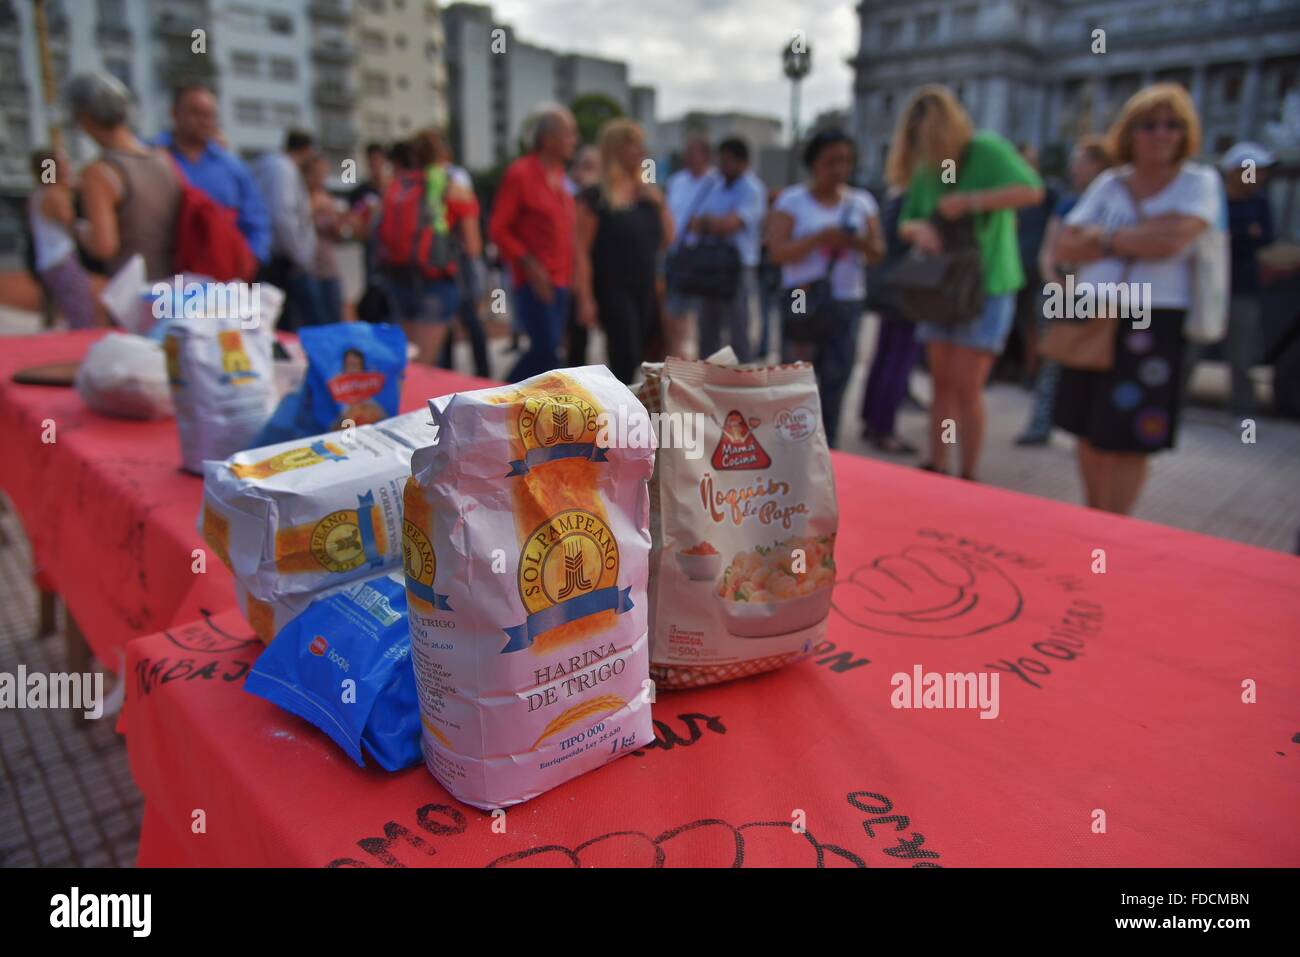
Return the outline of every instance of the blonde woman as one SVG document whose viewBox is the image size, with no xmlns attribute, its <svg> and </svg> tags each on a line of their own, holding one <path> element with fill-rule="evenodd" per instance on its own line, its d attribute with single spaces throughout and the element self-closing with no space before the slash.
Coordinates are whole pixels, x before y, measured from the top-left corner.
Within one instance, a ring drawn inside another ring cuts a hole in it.
<svg viewBox="0 0 1300 957">
<path fill-rule="evenodd" d="M 1193 245 L 1202 231 L 1218 223 L 1225 209 L 1220 180 L 1214 169 L 1187 161 L 1200 150 L 1201 129 L 1190 95 L 1178 84 L 1164 83 L 1144 88 L 1129 99 L 1107 134 L 1108 152 L 1120 166 L 1098 175 L 1068 215 L 1054 245 L 1055 261 L 1074 264 L 1075 285 L 1128 282 L 1149 300 L 1141 303 L 1147 316 L 1121 317 L 1114 322 L 1115 349 L 1112 367 L 1106 371 L 1063 370 L 1057 393 L 1055 423 L 1078 437 L 1078 455 L 1088 506 L 1129 515 L 1146 480 L 1149 453 L 1174 446 L 1179 407 L 1185 339 L 1181 328 L 1192 297 Z"/>
<path fill-rule="evenodd" d="M 985 297 L 982 312 L 954 325 L 920 322 L 917 336 L 925 345 L 934 391 L 930 412 L 930 460 L 923 469 L 946 472 L 948 423 L 953 421 L 960 450 L 960 475 L 974 480 L 986 426 L 982 390 L 995 361 L 1002 350 L 1013 321 L 1015 295 L 1025 282 L 1020 260 L 1014 210 L 1043 202 L 1042 180 L 1008 141 L 989 131 L 974 131 L 967 113 L 946 86 L 927 85 L 916 92 L 901 113 L 887 161 L 886 175 L 891 185 L 908 190 L 900 215 L 900 237 L 924 255 L 942 252 L 940 233 L 931 219 L 936 216 L 949 221 L 973 216 L 975 237 L 981 255 Z"/>
<path fill-rule="evenodd" d="M 574 282 L 578 321 L 589 328 L 598 323 L 606 335 L 607 365 L 618 379 L 630 384 L 637 375 L 659 315 L 656 287 L 657 259 L 672 241 L 673 225 L 660 191 L 644 180 L 645 139 L 639 124 L 619 117 L 604 124 L 598 138 L 601 170 L 598 184 L 583 190 L 577 198 Z"/>
</svg>

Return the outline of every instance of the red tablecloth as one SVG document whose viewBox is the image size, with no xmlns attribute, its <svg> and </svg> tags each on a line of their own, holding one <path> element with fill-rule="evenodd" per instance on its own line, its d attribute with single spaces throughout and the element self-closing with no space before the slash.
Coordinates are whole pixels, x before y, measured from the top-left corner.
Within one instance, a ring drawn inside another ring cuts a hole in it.
<svg viewBox="0 0 1300 957">
<path fill-rule="evenodd" d="M 202 495 L 202 479 L 182 472 L 175 421 L 142 422 L 114 419 L 89 411 L 73 389 L 16 385 L 10 380 L 14 371 L 46 363 L 78 360 L 104 330 L 4 338 L 0 356 L 0 427 L 10 446 L 0 463 L 0 486 L 10 495 L 32 543 L 36 570 L 64 599 L 102 665 L 117 672 L 126 642 L 138 636 L 232 607 L 235 602 L 231 575 L 214 556 L 208 556 L 205 575 L 193 573 L 193 550 L 204 546 L 195 526 Z M 420 408 L 428 398 L 460 389 L 482 388 L 484 380 L 412 365 L 404 385 L 402 411 Z M 54 424 L 54 443 L 44 441 L 47 421 Z"/>
<path fill-rule="evenodd" d="M 654 709 L 657 743 L 494 818 L 454 801 L 421 766 L 396 774 L 357 769 L 320 731 L 240 689 L 259 647 L 235 613 L 130 643 L 127 730 L 131 767 L 147 801 L 140 864 L 360 866 L 533 865 L 1080 866 L 1300 865 L 1300 655 L 1300 559 L 1210 538 L 837 454 L 834 461 L 842 513 L 837 559 L 841 570 L 827 640 L 815 658 L 786 670 L 706 690 L 660 694 Z M 894 674 L 925 671 L 999 674 L 999 714 L 984 720 L 976 711 L 893 708 Z M 949 590 L 933 575 L 966 583 Z"/>
</svg>

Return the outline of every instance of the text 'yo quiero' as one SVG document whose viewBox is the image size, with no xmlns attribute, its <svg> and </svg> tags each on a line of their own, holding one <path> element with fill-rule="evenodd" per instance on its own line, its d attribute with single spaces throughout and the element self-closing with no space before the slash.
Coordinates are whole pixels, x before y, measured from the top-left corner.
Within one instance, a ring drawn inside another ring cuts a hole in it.
<svg viewBox="0 0 1300 957">
<path fill-rule="evenodd" d="M 236 453 L 224 462 L 205 462 L 204 503 L 198 526 L 208 544 L 232 570 L 251 598 L 265 603 L 330 587 L 396 567 L 401 559 L 401 496 L 414 450 L 429 441 L 433 433 L 427 412 L 419 411 L 367 425 Z"/>
<path fill-rule="evenodd" d="M 652 439 L 637 447 L 608 445 L 608 435 L 650 434 L 645 409 L 603 366 L 551 372 L 508 387 L 445 396 L 430 402 L 437 440 L 415 454 L 405 492 L 404 555 L 413 656 L 420 695 L 425 760 L 432 774 L 454 797 L 485 810 L 519 803 L 652 741 L 647 635 L 648 490 L 654 455 Z"/>
</svg>

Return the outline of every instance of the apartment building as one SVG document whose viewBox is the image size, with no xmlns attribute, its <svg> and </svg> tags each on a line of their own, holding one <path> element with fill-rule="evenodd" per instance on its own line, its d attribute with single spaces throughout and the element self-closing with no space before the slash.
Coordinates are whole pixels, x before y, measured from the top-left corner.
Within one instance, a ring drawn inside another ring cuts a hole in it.
<svg viewBox="0 0 1300 957">
<path fill-rule="evenodd" d="M 654 114 L 655 96 L 652 87 L 631 85 L 626 63 L 579 53 L 560 53 L 519 39 L 511 26 L 497 22 L 489 5 L 456 2 L 443 8 L 442 17 L 446 38 L 447 89 L 451 115 L 451 136 L 458 159 L 473 170 L 487 168 L 503 162 L 517 154 L 527 118 L 541 102 L 553 101 L 568 105 L 584 94 L 599 93 L 611 97 L 622 110 L 642 124 L 653 147 L 657 133 Z"/>
<path fill-rule="evenodd" d="M 1166 80 L 1182 83 L 1191 93 L 1203 122 L 1205 151 L 1215 154 L 1238 139 L 1261 139 L 1268 124 L 1279 120 L 1287 93 L 1300 91 L 1300 5 L 1294 0 L 865 0 L 859 3 L 860 51 L 854 61 L 854 124 L 867 179 L 879 177 L 897 115 L 908 95 L 923 82 L 945 82 L 961 99 L 978 125 L 1039 146 L 1067 143 L 1084 132 L 1103 130 L 1127 97 L 1144 85 Z M 1104 53 L 1096 31 L 1103 31 Z"/>
</svg>

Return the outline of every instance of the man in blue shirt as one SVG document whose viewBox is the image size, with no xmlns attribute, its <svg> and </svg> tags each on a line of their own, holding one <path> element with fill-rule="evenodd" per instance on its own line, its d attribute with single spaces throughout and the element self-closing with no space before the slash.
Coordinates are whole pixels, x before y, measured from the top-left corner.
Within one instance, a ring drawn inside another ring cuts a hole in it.
<svg viewBox="0 0 1300 957">
<path fill-rule="evenodd" d="M 270 256 L 271 224 L 265 202 L 248 169 L 240 160 L 218 144 L 218 108 L 216 99 L 210 90 L 199 84 L 187 84 L 174 92 L 172 112 L 174 129 L 158 138 L 158 144 L 167 148 L 192 185 L 206 193 L 216 202 L 237 212 L 237 225 L 257 260 L 264 264 Z"/>
<path fill-rule="evenodd" d="M 761 181 L 748 171 L 750 154 L 747 144 L 739 138 L 729 138 L 718 145 L 718 181 L 701 197 L 698 210 L 687 225 L 686 244 L 701 236 L 721 237 L 736 247 L 742 267 L 736 294 L 729 300 L 701 299 L 698 315 L 699 335 L 699 357 L 704 358 L 716 351 L 722 343 L 722 328 L 726 326 L 730 343 L 740 363 L 752 361 L 753 351 L 749 332 L 757 288 L 757 269 L 760 259 L 761 227 L 766 211 L 766 191 Z"/>
</svg>

